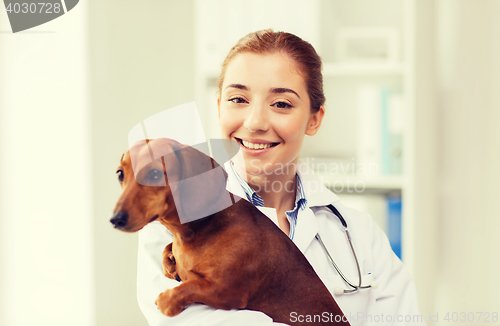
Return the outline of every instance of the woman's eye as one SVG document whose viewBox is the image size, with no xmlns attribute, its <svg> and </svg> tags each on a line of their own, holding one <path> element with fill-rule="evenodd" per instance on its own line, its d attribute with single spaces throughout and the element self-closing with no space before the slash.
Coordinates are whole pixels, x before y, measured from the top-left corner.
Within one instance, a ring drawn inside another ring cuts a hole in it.
<svg viewBox="0 0 500 326">
<path fill-rule="evenodd" d="M 156 181 L 160 180 L 163 176 L 163 172 L 159 170 L 155 169 L 153 169 L 148 172 L 147 178 L 152 181 Z"/>
<path fill-rule="evenodd" d="M 122 170 L 119 170 L 115 173 L 117 173 L 118 179 L 120 183 L 123 183 L 124 178 L 124 174 Z"/>
<path fill-rule="evenodd" d="M 230 98 L 228 101 L 232 102 L 236 104 L 246 103 L 246 102 L 243 98 L 237 97 L 233 97 L 235 98 Z"/>
<path fill-rule="evenodd" d="M 278 102 L 272 105 L 279 109 L 287 109 L 292 107 L 291 105 L 285 102 Z"/>
</svg>

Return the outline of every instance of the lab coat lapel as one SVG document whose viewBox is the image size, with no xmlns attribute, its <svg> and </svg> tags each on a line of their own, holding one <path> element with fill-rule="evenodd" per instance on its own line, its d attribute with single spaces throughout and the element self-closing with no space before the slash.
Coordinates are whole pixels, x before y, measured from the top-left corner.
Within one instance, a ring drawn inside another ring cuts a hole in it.
<svg viewBox="0 0 500 326">
<path fill-rule="evenodd" d="M 311 243 L 318 232 L 319 228 L 313 211 L 307 206 L 303 211 L 299 211 L 297 219 L 297 224 L 295 233 L 293 241 L 301 251 L 303 254 Z"/>
<path fill-rule="evenodd" d="M 306 198 L 307 202 L 307 205 L 304 210 L 300 210 L 297 219 L 297 225 L 293 241 L 304 254 L 318 232 L 319 228 L 315 215 L 311 207 L 324 206 L 329 205 L 341 199 L 322 184 L 322 179 L 315 175 L 311 169 L 303 162 L 299 167 L 298 171 Z"/>
<path fill-rule="evenodd" d="M 298 169 L 298 173 L 301 179 L 304 191 L 307 201 L 307 206 L 310 207 L 325 206 L 329 204 L 332 204 L 340 200 L 340 198 L 326 187 L 323 183 L 323 179 L 316 175 L 314 173 L 310 167 L 305 163 L 300 164 Z"/>
</svg>

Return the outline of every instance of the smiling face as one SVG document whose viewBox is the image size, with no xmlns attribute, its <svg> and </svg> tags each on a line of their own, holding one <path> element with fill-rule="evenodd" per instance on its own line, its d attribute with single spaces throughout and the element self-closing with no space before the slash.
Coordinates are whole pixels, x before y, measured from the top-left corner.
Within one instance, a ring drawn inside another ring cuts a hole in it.
<svg viewBox="0 0 500 326">
<path fill-rule="evenodd" d="M 241 152 L 234 161 L 237 169 L 241 173 L 256 175 L 282 173 L 284 167 L 297 162 L 298 157 L 305 135 L 314 135 L 319 128 L 324 112 L 323 107 L 315 114 L 311 113 L 309 97 L 305 83 L 294 62 L 289 56 L 279 53 L 265 54 L 241 53 L 234 57 L 227 67 L 218 103 L 219 109 L 219 121 L 222 137 L 240 142 Z M 296 173 L 293 168 L 291 173 Z"/>
</svg>

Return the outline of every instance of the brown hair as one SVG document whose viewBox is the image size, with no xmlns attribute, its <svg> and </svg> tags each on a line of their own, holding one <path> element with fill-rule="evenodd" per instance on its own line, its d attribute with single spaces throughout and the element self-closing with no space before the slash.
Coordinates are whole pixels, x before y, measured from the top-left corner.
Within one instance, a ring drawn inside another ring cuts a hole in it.
<svg viewBox="0 0 500 326">
<path fill-rule="evenodd" d="M 236 45 L 232 48 L 223 63 L 221 73 L 217 81 L 217 86 L 219 94 L 222 92 L 222 86 L 227 67 L 234 57 L 238 54 L 243 53 L 270 54 L 278 52 L 284 53 L 294 60 L 300 72 L 304 79 L 310 100 L 311 109 L 311 113 L 316 113 L 325 102 L 325 98 L 323 90 L 323 79 L 321 71 L 322 66 L 321 59 L 311 44 L 303 40 L 294 34 L 283 32 L 275 32 L 270 29 L 253 32 L 240 39 Z"/>
</svg>

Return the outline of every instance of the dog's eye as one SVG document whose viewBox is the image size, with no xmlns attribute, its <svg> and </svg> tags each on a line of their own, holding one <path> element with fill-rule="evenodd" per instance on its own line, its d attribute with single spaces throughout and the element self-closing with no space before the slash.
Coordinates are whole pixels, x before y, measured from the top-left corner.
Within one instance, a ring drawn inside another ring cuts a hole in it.
<svg viewBox="0 0 500 326">
<path fill-rule="evenodd" d="M 163 178 L 163 172 L 159 170 L 155 169 L 153 169 L 148 172 L 147 178 L 152 181 L 157 181 Z"/>
<path fill-rule="evenodd" d="M 119 182 L 122 183 L 123 183 L 124 178 L 124 174 L 122 170 L 119 170 L 115 173 L 117 173 Z"/>
</svg>

